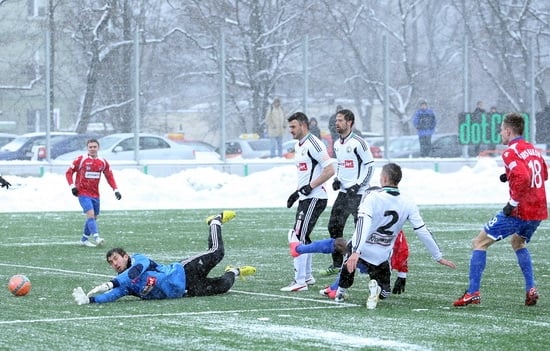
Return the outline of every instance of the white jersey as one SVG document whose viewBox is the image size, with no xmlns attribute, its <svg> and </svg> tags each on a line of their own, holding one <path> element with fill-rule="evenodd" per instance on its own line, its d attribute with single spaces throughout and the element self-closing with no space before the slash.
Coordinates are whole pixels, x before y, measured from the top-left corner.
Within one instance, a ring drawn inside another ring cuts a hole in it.
<svg viewBox="0 0 550 351">
<path fill-rule="evenodd" d="M 305 137 L 297 142 L 295 148 L 295 159 L 297 170 L 297 190 L 304 186 L 310 184 L 311 180 L 320 176 L 324 168 L 329 166 L 335 161 L 329 157 L 325 144 L 311 133 L 308 133 Z M 326 190 L 322 184 L 313 189 L 311 193 L 307 196 L 300 194 L 300 200 L 307 198 L 329 199 Z"/>
<path fill-rule="evenodd" d="M 426 227 L 416 204 L 410 199 L 402 196 L 397 188 L 386 187 L 382 189 L 367 192 L 358 210 L 358 222 L 352 238 L 352 252 L 357 252 L 362 259 L 374 265 L 378 265 L 389 259 L 396 239 L 406 220 L 410 222 L 415 232 L 430 253 L 434 260 L 439 261 L 443 256 L 431 233 Z"/>
<path fill-rule="evenodd" d="M 346 189 L 356 184 L 361 185 L 358 194 L 363 194 L 368 187 L 373 173 L 374 160 L 368 144 L 364 139 L 352 132 L 343 140 L 340 138 L 334 142 L 334 149 L 337 162 L 337 171 L 336 176 L 340 181 L 342 185 L 340 189 L 341 192 L 346 192 Z"/>
</svg>

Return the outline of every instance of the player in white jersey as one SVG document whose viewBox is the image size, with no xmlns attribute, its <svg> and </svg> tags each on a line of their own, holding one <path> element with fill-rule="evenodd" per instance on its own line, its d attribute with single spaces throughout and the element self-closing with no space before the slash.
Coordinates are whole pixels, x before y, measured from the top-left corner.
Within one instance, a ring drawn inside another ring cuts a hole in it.
<svg viewBox="0 0 550 351">
<path fill-rule="evenodd" d="M 287 204 L 288 209 L 299 199 L 293 230 L 300 242 L 307 244 L 311 243 L 310 235 L 319 217 L 327 206 L 328 196 L 323 184 L 334 175 L 334 160 L 329 157 L 325 144 L 309 132 L 309 119 L 303 112 L 296 112 L 288 118 L 288 125 L 290 133 L 297 142 L 295 148 L 295 159 L 297 170 L 297 190 L 292 193 L 288 199 Z M 308 290 L 308 285 L 314 284 L 315 280 L 312 274 L 312 254 L 305 254 L 294 258 L 294 280 L 287 286 L 283 287 L 280 291 L 289 291 L 294 292 Z"/>
<path fill-rule="evenodd" d="M 338 140 L 334 140 L 334 148 L 337 161 L 337 167 L 336 176 L 332 184 L 332 189 L 339 192 L 332 208 L 328 226 L 330 237 L 334 239 L 343 237 L 346 222 L 351 214 L 354 220 L 354 225 L 357 221 L 357 210 L 362 197 L 369 185 L 373 171 L 374 161 L 367 142 L 353 131 L 355 119 L 353 112 L 347 109 L 337 111 L 335 125 L 339 136 Z M 329 275 L 338 273 L 343 262 L 343 255 L 337 252 L 332 254 L 332 264 L 326 269 L 320 272 L 321 275 Z"/>
<path fill-rule="evenodd" d="M 427 228 L 414 201 L 400 194 L 398 185 L 402 177 L 402 172 L 400 166 L 394 163 L 389 163 L 383 166 L 380 176 L 381 190 L 368 192 L 359 206 L 357 226 L 352 238 L 352 247 L 351 254 L 346 259 L 342 267 L 339 286 L 336 295 L 335 301 L 343 301 L 347 289 L 352 286 L 354 279 L 354 274 L 359 262 L 367 267 L 371 279 L 369 283 L 370 296 L 367 301 L 367 308 L 375 308 L 379 298 L 387 297 L 390 291 L 389 270 L 388 258 L 389 258 L 398 234 L 402 229 L 406 219 L 410 222 L 415 232 L 435 261 L 451 268 L 457 268 L 454 263 L 445 259 L 431 233 Z"/>
</svg>

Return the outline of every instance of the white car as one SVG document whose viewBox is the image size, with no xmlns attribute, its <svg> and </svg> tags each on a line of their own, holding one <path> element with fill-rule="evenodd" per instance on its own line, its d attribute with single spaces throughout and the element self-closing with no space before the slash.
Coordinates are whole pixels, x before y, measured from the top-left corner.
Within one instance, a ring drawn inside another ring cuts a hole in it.
<svg viewBox="0 0 550 351">
<path fill-rule="evenodd" d="M 193 148 L 176 143 L 166 138 L 151 134 L 139 133 L 139 147 L 138 160 L 195 160 L 195 153 Z M 99 155 L 105 158 L 109 161 L 131 161 L 135 160 L 135 144 L 134 133 L 118 133 L 105 136 L 98 139 L 100 146 L 99 151 Z M 86 153 L 86 149 L 83 150 L 67 153 L 56 158 L 56 160 L 65 161 L 72 161 L 81 154 Z"/>
</svg>

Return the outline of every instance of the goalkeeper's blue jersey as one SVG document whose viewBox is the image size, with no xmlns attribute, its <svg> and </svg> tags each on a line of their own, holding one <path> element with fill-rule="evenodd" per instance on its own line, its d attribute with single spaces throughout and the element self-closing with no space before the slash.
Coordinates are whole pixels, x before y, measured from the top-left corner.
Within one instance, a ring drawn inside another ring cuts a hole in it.
<svg viewBox="0 0 550 351">
<path fill-rule="evenodd" d="M 186 277 L 184 269 L 180 262 L 165 265 L 157 263 L 146 256 L 141 254 L 135 254 L 131 256 L 131 266 L 126 270 L 110 281 L 113 283 L 113 289 L 103 294 L 98 295 L 94 297 L 94 303 L 100 303 L 111 302 L 127 295 L 133 295 L 145 300 L 156 299 L 179 298 L 184 296 L 186 291 Z"/>
</svg>

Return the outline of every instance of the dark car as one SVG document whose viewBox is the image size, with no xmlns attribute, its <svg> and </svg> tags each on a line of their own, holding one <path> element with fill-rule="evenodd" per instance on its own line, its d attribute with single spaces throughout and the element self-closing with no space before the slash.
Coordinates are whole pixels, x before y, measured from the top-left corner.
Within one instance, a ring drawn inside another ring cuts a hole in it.
<svg viewBox="0 0 550 351">
<path fill-rule="evenodd" d="M 36 132 L 34 133 L 29 133 L 21 135 L 11 141 L 0 149 L 0 160 L 31 160 L 33 157 L 33 147 L 46 144 L 46 132 Z M 50 143 L 56 142 L 59 139 L 72 135 L 76 135 L 76 133 L 68 132 L 50 132 Z"/>
<path fill-rule="evenodd" d="M 86 142 L 90 139 L 99 139 L 102 135 L 92 134 L 78 134 L 76 135 L 69 135 L 64 137 L 56 138 L 50 142 L 50 159 L 54 159 L 63 154 L 78 150 L 86 150 Z M 45 144 L 36 144 L 33 148 L 33 155 L 32 160 L 42 161 L 47 159 L 47 152 Z"/>
<path fill-rule="evenodd" d="M 2 147 L 16 138 L 19 135 L 8 133 L 0 133 L 0 148 Z"/>
<path fill-rule="evenodd" d="M 269 158 L 270 156 L 271 143 L 270 139 L 233 139 L 235 140 L 230 140 L 225 143 L 226 158 L 233 158 L 237 157 L 248 158 Z"/>
</svg>

